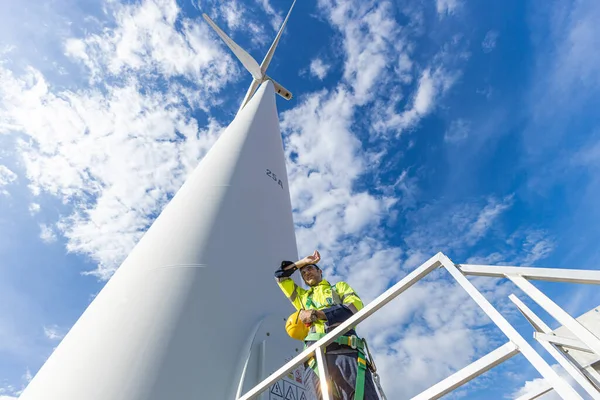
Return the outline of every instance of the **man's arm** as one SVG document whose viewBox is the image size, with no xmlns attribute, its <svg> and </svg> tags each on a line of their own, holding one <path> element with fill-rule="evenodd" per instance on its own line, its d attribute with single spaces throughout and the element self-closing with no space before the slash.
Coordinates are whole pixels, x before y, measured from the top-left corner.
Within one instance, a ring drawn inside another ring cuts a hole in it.
<svg viewBox="0 0 600 400">
<path fill-rule="evenodd" d="M 336 284 L 336 288 L 343 304 L 348 307 L 353 314 L 361 310 L 364 306 L 363 302 L 353 289 L 345 282 L 340 282 Z"/>
</svg>

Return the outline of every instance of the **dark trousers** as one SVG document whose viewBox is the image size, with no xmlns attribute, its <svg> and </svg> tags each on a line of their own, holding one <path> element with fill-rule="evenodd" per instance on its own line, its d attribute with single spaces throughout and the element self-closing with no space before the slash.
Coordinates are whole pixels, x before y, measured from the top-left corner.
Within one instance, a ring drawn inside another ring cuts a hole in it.
<svg viewBox="0 0 600 400">
<path fill-rule="evenodd" d="M 357 351 L 343 354 L 335 354 L 325 353 L 325 357 L 330 381 L 332 386 L 333 400 L 354 400 L 355 387 L 356 377 L 358 372 L 357 357 Z M 364 400 L 380 400 L 376 390 L 370 370 L 367 369 L 365 375 L 365 381 Z M 320 383 L 319 378 L 312 369 L 307 367 L 304 380 L 307 386 L 315 388 L 317 399 L 321 399 Z"/>
</svg>

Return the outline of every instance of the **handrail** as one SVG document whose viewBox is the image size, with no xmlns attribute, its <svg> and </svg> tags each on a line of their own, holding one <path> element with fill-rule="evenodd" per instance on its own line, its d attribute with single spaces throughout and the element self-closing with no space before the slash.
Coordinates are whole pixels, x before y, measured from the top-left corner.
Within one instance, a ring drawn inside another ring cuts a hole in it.
<svg viewBox="0 0 600 400">
<path fill-rule="evenodd" d="M 330 344 L 337 338 L 367 318 L 417 282 L 433 270 L 441 265 L 440 257 L 443 253 L 438 253 L 409 274 L 373 301 L 322 338 L 317 341 L 246 393 L 237 400 L 250 400 L 256 398 L 273 384 L 281 379 L 290 371 L 302 363 L 308 360 L 317 349 Z"/>
</svg>

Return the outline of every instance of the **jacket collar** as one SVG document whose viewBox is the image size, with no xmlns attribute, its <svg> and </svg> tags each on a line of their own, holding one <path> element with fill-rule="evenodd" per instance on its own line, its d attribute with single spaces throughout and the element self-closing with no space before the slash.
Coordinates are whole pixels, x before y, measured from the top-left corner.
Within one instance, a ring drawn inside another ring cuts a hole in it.
<svg viewBox="0 0 600 400">
<path fill-rule="evenodd" d="M 309 292 L 311 292 L 311 293 L 317 288 L 321 286 L 329 287 L 332 285 L 325 279 L 323 279 L 315 286 L 310 287 Z"/>
</svg>

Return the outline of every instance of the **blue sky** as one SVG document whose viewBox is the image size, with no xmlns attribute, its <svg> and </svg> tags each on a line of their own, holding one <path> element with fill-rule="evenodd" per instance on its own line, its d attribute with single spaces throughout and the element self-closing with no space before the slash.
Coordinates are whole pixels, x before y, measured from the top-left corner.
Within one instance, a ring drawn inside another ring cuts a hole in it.
<svg viewBox="0 0 600 400">
<path fill-rule="evenodd" d="M 463 0 L 367 1 L 299 0 L 268 73 L 294 93 L 293 101 L 278 100 L 299 249 L 304 254 L 320 248 L 330 280 L 346 279 L 367 302 L 439 250 L 458 262 L 596 269 L 600 234 L 600 113 L 600 3 L 592 0 L 469 2 Z M 13 399 L 34 374 L 235 114 L 251 79 L 199 16 L 204 11 L 260 62 L 291 2 L 279 0 L 215 1 L 150 0 L 139 2 L 54 0 L 29 2 L 27 7 L 14 0 L 0 0 L 0 219 L 0 399 Z M 375 346 L 384 384 L 392 398 L 408 398 L 504 342 L 502 336 L 445 274 L 438 274 L 407 292 L 362 329 Z M 519 356 L 458 392 L 464 399 L 511 398 L 526 387 L 540 384 L 537 373 Z M 600 304 L 599 291 L 580 285 L 535 284 L 575 316 Z M 508 294 L 519 291 L 507 282 L 476 278 L 477 287 L 530 339 L 532 331 L 507 300 Z"/>
</svg>

